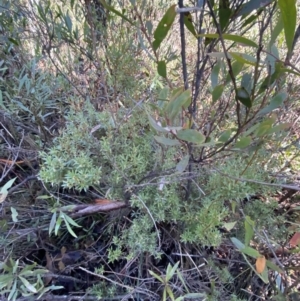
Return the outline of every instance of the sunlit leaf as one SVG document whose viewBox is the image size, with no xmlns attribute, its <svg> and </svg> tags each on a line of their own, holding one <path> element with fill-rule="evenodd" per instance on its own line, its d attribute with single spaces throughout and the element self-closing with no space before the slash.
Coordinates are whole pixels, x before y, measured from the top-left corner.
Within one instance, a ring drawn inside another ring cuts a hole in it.
<svg viewBox="0 0 300 301">
<path fill-rule="evenodd" d="M 160 126 L 158 122 L 156 122 L 148 113 L 148 117 L 150 124 L 156 131 L 164 133 L 167 133 L 168 131 L 164 129 L 164 128 Z"/>
<path fill-rule="evenodd" d="M 293 51 L 292 50 L 293 42 L 296 28 L 297 14 L 297 1 L 295 0 L 278 0 L 278 3 L 280 10 L 282 18 L 285 36 L 287 47 L 289 52 Z"/>
<path fill-rule="evenodd" d="M 235 226 L 237 222 L 227 222 L 229 223 L 224 223 L 223 226 L 227 231 L 231 231 Z"/>
<path fill-rule="evenodd" d="M 21 276 L 19 276 L 19 278 L 28 290 L 33 293 L 37 293 L 37 291 L 35 287 L 31 284 L 28 282 L 28 280 Z"/>
<path fill-rule="evenodd" d="M 161 43 L 167 35 L 175 19 L 176 15 L 176 5 L 172 5 L 167 11 L 159 23 L 154 33 L 154 41 L 152 44 L 154 50 L 157 50 L 159 47 Z"/>
<path fill-rule="evenodd" d="M 2 203 L 6 198 L 8 194 L 8 189 L 11 188 L 12 185 L 16 179 L 16 177 L 10 180 L 2 187 L 1 186 L 0 193 L 0 203 Z"/>
<path fill-rule="evenodd" d="M 11 207 L 12 217 L 13 222 L 16 222 L 14 223 L 18 222 L 18 217 L 17 219 L 18 214 L 17 210 L 13 207 Z"/>
<path fill-rule="evenodd" d="M 224 34 L 222 36 L 224 40 L 228 40 L 242 44 L 244 46 L 249 46 L 253 47 L 258 48 L 258 46 L 256 43 L 249 39 L 238 35 Z M 199 34 L 198 37 L 219 38 L 220 37 L 219 34 Z"/>
</svg>

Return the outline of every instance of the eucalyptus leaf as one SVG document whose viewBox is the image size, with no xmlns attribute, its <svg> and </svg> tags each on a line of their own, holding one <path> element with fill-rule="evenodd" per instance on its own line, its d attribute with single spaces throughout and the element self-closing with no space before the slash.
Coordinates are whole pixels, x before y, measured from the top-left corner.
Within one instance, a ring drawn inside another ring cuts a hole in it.
<svg viewBox="0 0 300 301">
<path fill-rule="evenodd" d="M 180 145 L 180 142 L 177 140 L 164 137 L 158 136 L 154 136 L 154 139 L 159 143 L 163 145 L 170 146 L 176 146 Z"/>
<path fill-rule="evenodd" d="M 199 132 L 193 129 L 184 129 L 186 130 L 182 130 L 177 133 L 177 137 L 182 140 L 193 143 L 198 144 L 202 144 L 205 140 L 205 136 Z"/>
</svg>

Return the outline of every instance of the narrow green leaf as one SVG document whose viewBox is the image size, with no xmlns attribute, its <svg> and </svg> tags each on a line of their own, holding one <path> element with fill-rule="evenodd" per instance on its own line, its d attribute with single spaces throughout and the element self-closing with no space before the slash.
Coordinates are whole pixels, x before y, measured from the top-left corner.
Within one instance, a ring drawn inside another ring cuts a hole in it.
<svg viewBox="0 0 300 301">
<path fill-rule="evenodd" d="M 186 298 L 192 299 L 196 299 L 200 300 L 199 297 L 200 299 L 201 297 L 201 301 L 203 297 L 205 300 L 206 294 L 202 293 L 188 293 L 183 296 Z"/>
<path fill-rule="evenodd" d="M 171 301 L 175 301 L 175 298 L 173 293 L 170 287 L 169 286 L 168 284 L 165 288 L 166 292 L 167 290 L 168 295 L 171 300 Z"/>
<path fill-rule="evenodd" d="M 49 236 L 50 236 L 54 228 L 56 223 L 56 218 L 57 214 L 58 213 L 54 212 L 51 218 L 51 220 L 49 226 Z"/>
<path fill-rule="evenodd" d="M 73 219 L 66 214 L 64 214 L 65 221 L 66 219 L 68 223 L 76 227 L 80 227 L 78 228 L 82 227 L 76 223 Z"/>
<path fill-rule="evenodd" d="M 193 143 L 198 144 L 202 144 L 205 140 L 205 136 L 199 132 L 193 129 L 184 129 L 186 130 L 182 130 L 177 133 L 177 137 L 182 140 Z"/>
<path fill-rule="evenodd" d="M 175 19 L 176 15 L 176 5 L 172 5 L 167 11 L 159 23 L 154 33 L 154 39 L 155 39 L 152 45 L 154 50 L 157 50 L 159 47 L 161 43 L 167 35 Z"/>
<path fill-rule="evenodd" d="M 185 155 L 187 156 L 184 156 L 176 166 L 176 170 L 179 172 L 181 172 L 185 171 L 185 170 L 188 165 L 190 156 L 189 155 Z"/>
<path fill-rule="evenodd" d="M 230 138 L 232 134 L 232 130 L 228 129 L 230 130 L 227 130 L 221 133 L 220 138 L 219 136 L 218 142 L 226 143 Z"/>
<path fill-rule="evenodd" d="M 246 64 L 253 66 L 256 66 L 257 60 L 256 62 L 256 58 L 248 54 L 236 52 L 228 52 L 229 56 L 230 54 L 232 58 L 233 58 L 241 63 Z"/>
<path fill-rule="evenodd" d="M 157 66 L 157 70 L 158 74 L 164 78 L 168 77 L 167 76 L 166 66 L 166 62 L 164 61 L 158 61 Z"/>
<path fill-rule="evenodd" d="M 271 32 L 271 36 L 269 44 L 269 48 L 268 46 L 269 50 L 273 44 L 275 44 L 277 38 L 283 29 L 283 22 L 281 17 L 279 17 L 277 22 L 275 26 Z"/>
<path fill-rule="evenodd" d="M 169 118 L 173 120 L 178 114 L 181 111 L 189 106 L 191 102 L 191 93 L 189 89 L 183 92 L 175 99 L 170 101 L 165 110 Z"/>
<path fill-rule="evenodd" d="M 251 0 L 244 4 L 243 4 L 236 15 L 237 17 L 239 16 L 246 15 L 250 14 L 253 10 L 257 10 L 266 6 L 270 4 L 274 0 L 264 0 L 266 1 L 258 0 Z"/>
<path fill-rule="evenodd" d="M 245 248 L 245 246 L 241 241 L 234 237 L 230 238 L 230 239 L 232 242 L 237 248 L 237 249 L 241 251 L 241 250 Z"/>
<path fill-rule="evenodd" d="M 158 275 L 152 271 L 150 270 L 148 270 L 150 274 L 151 275 L 161 282 L 162 283 L 164 283 L 164 280 Z"/>
<path fill-rule="evenodd" d="M 248 246 L 249 246 L 250 242 L 254 235 L 254 223 L 249 216 L 246 216 L 244 224 L 245 226 L 245 245 Z"/>
<path fill-rule="evenodd" d="M 196 37 L 197 37 L 197 36 L 194 26 L 191 13 L 190 12 L 186 12 L 185 14 L 184 12 L 184 23 L 187 29 Z"/>
<path fill-rule="evenodd" d="M 103 7 L 117 15 L 121 17 L 122 19 L 126 21 L 133 26 L 134 26 L 134 23 L 124 15 L 124 14 L 117 10 L 113 7 L 107 4 L 105 0 L 99 0 L 103 6 Z"/>
<path fill-rule="evenodd" d="M 277 271 L 279 273 L 283 273 L 283 270 L 281 269 L 276 265 L 272 262 L 268 260 L 267 259 L 266 264 L 267 266 L 274 271 Z"/>
<path fill-rule="evenodd" d="M 218 61 L 213 68 L 211 74 L 211 84 L 213 90 L 218 84 L 219 80 L 219 74 L 221 65 L 221 61 Z"/>
<path fill-rule="evenodd" d="M 166 276 L 166 281 L 168 281 L 172 278 L 176 271 L 178 267 L 180 262 L 178 261 L 169 271 Z"/>
<path fill-rule="evenodd" d="M 249 146 L 250 145 L 252 140 L 251 141 L 251 137 L 241 137 L 234 146 L 236 148 L 243 149 Z"/>
<path fill-rule="evenodd" d="M 255 135 L 258 137 L 260 137 L 266 134 L 271 129 L 274 122 L 275 121 L 274 118 L 266 118 L 265 120 L 261 122 L 255 132 Z"/>
<path fill-rule="evenodd" d="M 11 288 L 10 292 L 8 296 L 8 300 L 14 300 L 16 298 L 17 294 L 17 288 L 16 290 L 17 284 L 17 280 L 15 280 L 12 287 Z"/>
<path fill-rule="evenodd" d="M 160 126 L 158 122 L 156 122 L 148 113 L 148 117 L 150 124 L 153 128 L 154 129 L 159 132 L 165 133 L 169 132 L 168 131 L 164 129 L 164 128 Z"/>
<path fill-rule="evenodd" d="M 287 47 L 289 52 L 293 51 L 292 50 L 293 42 L 296 28 L 297 12 L 297 1 L 295 0 L 278 0 L 278 3 L 280 10 L 282 18 L 285 36 Z"/>
<path fill-rule="evenodd" d="M 226 28 L 229 23 L 230 15 L 231 17 L 231 12 L 229 0 L 219 0 L 219 21 L 222 33 L 225 28 Z"/>
<path fill-rule="evenodd" d="M 18 214 L 17 210 L 13 207 L 11 207 L 12 217 L 13 222 L 16 222 L 14 223 L 18 222 L 18 217 L 17 219 Z"/>
<path fill-rule="evenodd" d="M 234 77 L 237 77 L 241 71 L 242 71 L 244 66 L 244 62 L 236 61 L 234 61 L 232 65 L 232 69 Z M 229 84 L 227 83 L 231 82 L 231 77 L 228 71 L 226 78 L 225 84 Z"/>
<path fill-rule="evenodd" d="M 256 43 L 249 39 L 238 35 L 224 34 L 222 36 L 224 40 L 228 40 L 242 44 L 244 46 L 249 46 L 253 47 L 258 48 L 258 46 Z M 218 38 L 220 37 L 219 34 L 198 34 L 198 37 L 216 38 Z"/>
<path fill-rule="evenodd" d="M 253 86 L 252 75 L 253 74 L 248 73 L 244 73 L 246 74 L 243 74 L 241 82 L 241 87 L 247 91 L 250 96 L 252 89 Z"/>
<path fill-rule="evenodd" d="M 270 104 L 261 110 L 258 114 L 259 115 L 263 115 L 267 114 L 276 109 L 282 106 L 284 101 L 287 99 L 288 95 L 286 92 L 282 91 L 277 94 L 271 99 Z"/>
<path fill-rule="evenodd" d="M 163 145 L 170 146 L 176 146 L 180 145 L 180 142 L 177 140 L 164 137 L 158 136 L 154 136 L 154 139 L 159 143 Z"/>
<path fill-rule="evenodd" d="M 19 276 L 19 278 L 28 290 L 33 293 L 37 293 L 37 291 L 35 287 L 31 284 L 28 282 L 28 280 L 21 276 Z"/>
<path fill-rule="evenodd" d="M 252 101 L 251 101 L 249 93 L 242 87 L 240 87 L 239 89 L 238 87 L 237 94 L 237 98 L 242 104 L 248 108 L 251 108 L 252 106 Z"/>
<path fill-rule="evenodd" d="M 77 236 L 74 232 L 72 228 L 70 226 L 67 220 L 65 218 L 64 220 L 65 224 L 69 233 L 74 237 L 77 238 Z"/>
<path fill-rule="evenodd" d="M 217 86 L 216 86 L 213 91 L 212 94 L 212 98 L 214 104 L 221 96 L 222 96 L 224 88 L 224 85 L 222 84 Z"/>
<path fill-rule="evenodd" d="M 249 247 L 246 247 L 240 250 L 243 254 L 247 255 L 253 258 L 258 258 L 256 257 L 260 256 L 260 253 L 256 250 L 254 248 L 247 246 Z"/>
</svg>

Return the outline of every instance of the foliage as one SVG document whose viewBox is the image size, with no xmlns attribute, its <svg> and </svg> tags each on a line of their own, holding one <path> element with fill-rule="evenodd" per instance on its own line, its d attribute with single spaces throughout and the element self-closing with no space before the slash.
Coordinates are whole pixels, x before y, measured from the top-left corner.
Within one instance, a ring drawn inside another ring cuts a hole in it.
<svg viewBox="0 0 300 301">
<path fill-rule="evenodd" d="M 206 298 L 210 300 L 238 300 L 240 293 L 234 286 L 234 281 L 239 283 L 238 288 L 261 296 L 282 290 L 275 280 L 272 292 L 267 286 L 275 272 L 283 275 L 283 265 L 292 267 L 294 260 L 283 263 L 275 256 L 276 265 L 261 252 L 261 246 L 268 246 L 276 256 L 276 246 L 286 245 L 286 236 L 294 232 L 287 224 L 299 224 L 298 220 L 288 221 L 288 214 L 278 215 L 281 205 L 276 198 L 277 189 L 293 179 L 293 170 L 299 166 L 299 143 L 297 123 L 298 91 L 290 88 L 299 78 L 300 73 L 293 60 L 297 39 L 296 21 L 297 17 L 296 1 L 266 1 L 262 4 L 256 0 L 179 2 L 178 7 L 170 2 L 150 4 L 146 1 L 84 1 L 43 1 L 36 2 L 2 3 L 0 42 L 5 50 L 0 54 L 1 82 L 0 106 L 3 111 L 1 155 L 5 156 L 3 204 L 10 198 L 8 187 L 16 176 L 31 171 L 38 174 L 39 191 L 50 194 L 55 206 L 44 197 L 43 210 L 48 214 L 43 218 L 36 209 L 33 214 L 41 232 L 46 232 L 57 245 L 71 243 L 68 234 L 78 242 L 83 241 L 85 226 L 96 237 L 89 251 L 101 259 L 101 275 L 121 270 L 92 289 L 97 297 L 117 295 L 130 287 L 150 287 L 146 280 L 151 275 L 157 282 L 153 294 L 145 289 L 146 298 L 180 300 L 184 298 Z M 34 265 L 23 268 L 18 260 L 11 259 L 9 264 L 3 263 L 3 291 L 13 288 L 7 298 L 16 299 L 18 294 L 45 293 L 55 287 L 45 288 Z M 62 210 L 77 205 L 90 205 L 89 197 L 108 201 L 121 200 L 127 208 L 105 216 L 99 214 L 74 220 L 72 212 Z M 222 260 L 201 249 L 206 249 L 225 256 L 230 263 L 226 269 Z M 20 156 L 20 148 L 26 154 L 27 149 L 35 151 L 35 158 Z M 247 283 L 242 279 L 262 280 L 262 286 Z M 286 279 L 284 295 L 290 294 L 290 285 Z M 118 267 L 125 258 L 128 262 L 122 270 Z M 59 235 L 62 227 L 67 227 L 66 236 Z M 105 281 L 112 282 L 111 291 L 107 290 Z M 33 228 L 30 211 L 26 220 Z M 208 258 L 203 268 L 199 258 Z M 20 203 L 12 198 L 13 209 Z M 81 249 L 91 245 L 84 240 Z M 32 163 L 41 164 L 37 170 Z M 147 268 L 142 263 L 146 256 Z M 179 271 L 178 256 L 182 265 Z M 19 168 L 26 161 L 26 168 Z"/>
</svg>

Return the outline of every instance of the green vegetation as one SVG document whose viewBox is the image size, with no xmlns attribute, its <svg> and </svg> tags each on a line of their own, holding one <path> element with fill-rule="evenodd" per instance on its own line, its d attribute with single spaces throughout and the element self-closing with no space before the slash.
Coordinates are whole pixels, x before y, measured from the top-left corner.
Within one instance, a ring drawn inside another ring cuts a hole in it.
<svg viewBox="0 0 300 301">
<path fill-rule="evenodd" d="M 300 108 L 298 82 L 300 75 L 297 63 L 299 29 L 297 25 L 297 0 L 272 0 L 261 2 L 256 0 L 179 2 L 178 6 L 169 1 L 91 1 L 61 0 L 51 1 L 3 0 L 0 6 L 0 137 L 0 198 L 2 214 L 0 240 L 0 295 L 6 300 L 34 300 L 45 297 L 54 299 L 71 294 L 83 300 L 190 300 L 290 300 L 299 298 L 299 263 L 300 227 L 298 196 L 299 142 L 298 113 Z"/>
</svg>

